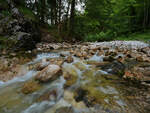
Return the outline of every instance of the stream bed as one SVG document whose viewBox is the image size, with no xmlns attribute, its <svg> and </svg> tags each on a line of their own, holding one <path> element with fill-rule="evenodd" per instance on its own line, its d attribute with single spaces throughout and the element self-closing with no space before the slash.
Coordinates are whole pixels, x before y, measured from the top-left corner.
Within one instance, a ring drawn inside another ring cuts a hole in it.
<svg viewBox="0 0 150 113">
<path fill-rule="evenodd" d="M 13 79 L 6 82 L 0 82 L 0 113 L 149 113 L 150 109 L 147 106 L 147 104 L 143 104 L 144 98 L 145 97 L 141 98 L 141 95 L 145 95 L 149 90 L 147 87 L 136 84 L 136 85 L 131 84 L 116 75 L 108 73 L 104 68 L 104 70 L 92 64 L 96 62 L 102 62 L 104 57 L 95 55 L 89 59 L 83 60 L 77 57 L 73 57 L 74 61 L 70 63 L 65 62 L 61 67 L 63 72 L 68 72 L 71 76 L 71 78 L 66 80 L 64 76 L 60 76 L 55 80 L 50 82 L 44 83 L 40 83 L 34 80 L 34 76 L 39 72 L 33 68 L 28 68 L 32 65 L 36 65 L 39 61 L 40 62 L 44 59 L 56 59 L 61 57 L 60 52 L 49 52 L 47 53 L 43 53 L 37 54 L 36 58 L 29 62 L 23 65 L 28 70 L 23 76 L 17 77 Z M 34 88 L 36 89 L 32 92 L 29 93 L 23 90 L 24 86 L 29 83 L 29 88 Z M 68 50 L 63 52 L 66 54 L 69 54 Z M 111 71 L 111 65 L 109 69 Z"/>
</svg>

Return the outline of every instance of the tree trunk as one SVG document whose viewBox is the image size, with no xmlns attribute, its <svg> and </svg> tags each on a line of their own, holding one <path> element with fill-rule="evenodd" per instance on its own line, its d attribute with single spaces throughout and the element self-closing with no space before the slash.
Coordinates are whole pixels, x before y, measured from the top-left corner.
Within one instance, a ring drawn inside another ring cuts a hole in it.
<svg viewBox="0 0 150 113">
<path fill-rule="evenodd" d="M 67 11 L 65 17 L 65 21 L 64 19 L 65 23 L 64 28 L 65 30 L 70 32 L 68 26 L 69 28 L 68 24 L 69 26 L 69 16 L 70 6 L 71 4 L 69 0 L 68 2 Z"/>
<path fill-rule="evenodd" d="M 46 0 L 41 0 L 41 22 L 44 23 L 45 23 L 45 10 L 46 4 Z"/>
<path fill-rule="evenodd" d="M 39 9 L 38 2 L 39 1 L 35 0 L 34 6 L 34 10 L 35 10 L 37 14 L 35 14 L 39 16 Z"/>
<path fill-rule="evenodd" d="M 75 4 L 76 0 L 72 0 L 71 3 L 71 9 L 70 22 L 70 30 L 69 35 L 73 34 L 74 32 L 74 24 L 75 10 Z"/>
<path fill-rule="evenodd" d="M 61 7 L 62 9 L 61 3 L 62 5 L 62 0 L 59 0 L 59 20 L 58 20 L 60 24 L 61 20 Z"/>
<path fill-rule="evenodd" d="M 55 25 L 59 24 L 58 23 L 57 14 L 57 2 L 58 1 L 54 0 L 54 6 L 53 7 L 54 11 L 54 15 Z"/>
</svg>

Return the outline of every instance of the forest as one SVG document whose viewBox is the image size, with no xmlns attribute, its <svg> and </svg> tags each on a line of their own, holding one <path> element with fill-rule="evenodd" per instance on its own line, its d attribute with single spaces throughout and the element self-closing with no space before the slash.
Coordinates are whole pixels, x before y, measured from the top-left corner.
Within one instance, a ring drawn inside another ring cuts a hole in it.
<svg viewBox="0 0 150 113">
<path fill-rule="evenodd" d="M 148 0 L 20 0 L 12 0 L 22 13 L 26 15 L 33 21 L 34 21 L 41 24 L 38 25 L 45 27 L 47 29 L 46 30 L 50 31 L 52 36 L 56 38 L 56 40 L 71 39 L 69 40 L 75 39 L 83 41 L 103 41 L 114 40 L 115 38 L 123 36 L 127 38 L 128 36 L 132 34 L 148 32 L 150 28 L 150 1 Z M 8 14 L 10 14 L 9 10 L 2 10 L 1 13 Z M 2 2 L 6 0 L 1 0 L 1 2 Z"/>
</svg>

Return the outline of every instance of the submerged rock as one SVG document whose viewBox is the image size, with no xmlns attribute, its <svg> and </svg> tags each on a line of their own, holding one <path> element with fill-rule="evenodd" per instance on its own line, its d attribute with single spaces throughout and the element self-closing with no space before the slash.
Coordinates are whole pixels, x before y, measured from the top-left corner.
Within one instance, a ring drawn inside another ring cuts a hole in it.
<svg viewBox="0 0 150 113">
<path fill-rule="evenodd" d="M 56 90 L 51 90 L 53 91 L 49 91 L 41 95 L 37 100 L 38 102 L 47 101 L 51 101 L 56 100 L 57 94 Z"/>
<path fill-rule="evenodd" d="M 41 82 L 47 82 L 53 80 L 55 80 L 60 74 L 61 76 L 61 70 L 60 66 L 52 64 L 53 65 L 48 65 L 48 66 L 38 73 L 37 74 L 35 77 L 35 79 Z"/>
<path fill-rule="evenodd" d="M 63 72 L 63 76 L 66 81 L 65 86 L 68 87 L 76 83 L 78 78 L 78 75 L 76 73 L 75 75 L 76 71 L 75 73 L 73 72 L 74 73 L 67 72 Z"/>
<path fill-rule="evenodd" d="M 35 81 L 28 81 L 30 82 L 26 82 L 23 86 L 21 90 L 21 92 L 25 94 L 29 94 L 34 92 L 40 89 L 41 87 L 39 83 Z"/>
<path fill-rule="evenodd" d="M 65 91 L 64 94 L 64 100 L 65 100 L 71 104 L 74 108 L 78 109 L 82 109 L 86 108 L 85 103 L 84 105 L 83 101 L 79 101 L 81 102 L 75 100 L 74 95 L 74 93 L 69 91 Z"/>
<path fill-rule="evenodd" d="M 63 107 L 58 109 L 57 109 L 55 113 L 75 113 L 72 107 Z"/>
<path fill-rule="evenodd" d="M 107 64 L 101 67 L 102 69 L 103 70 L 111 74 L 121 75 L 124 74 L 125 69 L 125 65 L 122 63 L 118 61 L 114 61 L 114 62 Z"/>
<path fill-rule="evenodd" d="M 65 86 L 68 87 L 76 83 L 78 79 L 78 75 L 77 71 L 74 66 L 66 65 L 64 65 L 63 68 L 63 76 L 66 81 Z"/>
<path fill-rule="evenodd" d="M 77 62 L 73 64 L 75 67 L 82 71 L 86 70 L 86 65 L 85 67 L 84 63 L 80 62 Z"/>
<path fill-rule="evenodd" d="M 68 63 L 72 63 L 74 60 L 72 56 L 68 56 L 65 61 Z"/>
</svg>

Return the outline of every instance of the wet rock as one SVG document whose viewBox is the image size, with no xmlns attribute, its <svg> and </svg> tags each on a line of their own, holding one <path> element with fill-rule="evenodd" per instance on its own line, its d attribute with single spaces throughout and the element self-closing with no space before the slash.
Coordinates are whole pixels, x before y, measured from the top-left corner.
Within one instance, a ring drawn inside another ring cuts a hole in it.
<svg viewBox="0 0 150 113">
<path fill-rule="evenodd" d="M 58 110 L 62 108 L 67 107 L 69 107 L 67 108 L 71 107 L 71 104 L 70 104 L 62 98 L 54 105 L 54 106 L 49 108 L 45 113 L 55 113 L 57 109 Z"/>
<path fill-rule="evenodd" d="M 85 90 L 81 88 L 78 88 L 75 93 L 75 99 L 78 103 L 80 101 L 84 101 L 86 98 L 86 96 L 88 92 Z"/>
<path fill-rule="evenodd" d="M 75 68 L 74 67 L 74 66 L 67 65 L 63 65 L 63 76 L 66 81 L 65 86 L 68 87 L 76 83 L 78 79 L 78 74 Z"/>
<path fill-rule="evenodd" d="M 65 100 L 71 104 L 74 108 L 78 109 L 82 109 L 86 108 L 85 103 L 84 105 L 83 101 L 79 101 L 81 102 L 75 100 L 74 95 L 74 93 L 69 91 L 65 91 L 64 94 L 64 100 Z"/>
<path fill-rule="evenodd" d="M 39 43 L 35 46 L 38 48 L 44 51 L 57 50 L 61 48 L 62 48 L 62 44 L 58 43 Z"/>
<path fill-rule="evenodd" d="M 34 92 L 40 89 L 41 87 L 39 83 L 35 81 L 28 81 L 30 82 L 26 82 L 23 86 L 21 90 L 21 92 L 25 94 L 29 94 Z"/>
<path fill-rule="evenodd" d="M 82 57 L 82 53 L 78 51 L 75 53 L 75 56 L 80 57 Z"/>
<path fill-rule="evenodd" d="M 60 49 L 62 47 L 56 44 L 53 44 L 52 46 L 56 51 L 56 49 Z"/>
<path fill-rule="evenodd" d="M 89 54 L 92 55 L 96 54 L 95 53 L 95 51 L 91 50 L 89 50 Z"/>
<path fill-rule="evenodd" d="M 48 66 L 38 73 L 37 74 L 35 77 L 35 79 L 41 82 L 46 82 L 51 81 L 57 79 L 58 76 L 61 75 L 61 70 L 60 66 L 52 64 L 53 65 L 48 65 Z"/>
<path fill-rule="evenodd" d="M 123 77 L 123 78 L 127 79 L 128 78 L 132 80 L 136 80 L 134 79 L 138 80 L 142 78 L 143 77 L 142 73 L 133 72 L 129 71 L 126 71 Z"/>
<path fill-rule="evenodd" d="M 98 52 L 97 55 L 100 56 L 105 54 L 106 53 L 102 50 Z"/>
<path fill-rule="evenodd" d="M 30 34 L 23 32 L 18 32 L 16 36 L 17 40 L 16 46 L 15 49 L 18 50 L 20 48 L 26 48 L 26 50 L 30 50 L 34 48 L 35 48 L 35 42 Z"/>
<path fill-rule="evenodd" d="M 132 80 L 136 79 L 137 80 L 142 81 L 146 81 L 146 82 L 150 81 L 150 67 L 140 67 L 136 66 L 131 69 L 125 72 L 124 76 L 122 77 L 127 78 L 128 78 Z"/>
<path fill-rule="evenodd" d="M 131 51 L 133 52 L 129 52 L 129 56 L 130 54 L 131 58 L 135 58 L 135 59 L 139 57 L 141 57 L 141 53 L 140 55 L 137 51 Z"/>
<path fill-rule="evenodd" d="M 36 64 L 31 64 L 28 66 L 30 70 L 34 70 L 32 69 L 39 71 L 43 70 L 43 69 L 49 65 L 49 62 L 46 61 L 46 59 L 42 59 L 42 61 Z"/>
<path fill-rule="evenodd" d="M 107 61 L 111 62 L 115 60 L 116 59 L 112 56 L 105 56 L 103 59 L 103 61 Z"/>
<path fill-rule="evenodd" d="M 112 63 L 105 65 L 101 67 L 102 69 L 103 70 L 111 74 L 122 75 L 123 75 L 126 67 L 125 66 L 123 63 L 117 61 L 113 61 Z"/>
<path fill-rule="evenodd" d="M 62 66 L 64 62 L 64 59 L 62 58 L 52 58 L 54 59 L 49 59 L 50 63 L 53 64 L 60 66 Z"/>
<path fill-rule="evenodd" d="M 136 61 L 143 62 L 150 62 L 150 57 L 147 57 L 146 55 L 142 55 L 136 58 L 138 60 Z"/>
<path fill-rule="evenodd" d="M 116 50 L 107 50 L 109 51 L 105 52 L 105 56 L 116 56 L 118 54 Z"/>
<path fill-rule="evenodd" d="M 109 62 L 103 62 L 91 61 L 87 61 L 87 64 L 94 65 L 98 67 L 99 67 L 109 64 Z"/>
<path fill-rule="evenodd" d="M 9 59 L 2 58 L 2 60 L 0 57 L 0 80 L 5 81 L 7 81 L 13 79 L 13 78 L 25 75 L 28 71 L 28 69 L 24 66 L 21 65 L 21 63 L 24 63 L 30 61 L 30 60 L 26 58 L 21 58 L 19 59 L 16 57 Z"/>
<path fill-rule="evenodd" d="M 87 46 L 82 46 L 81 49 L 81 51 L 86 51 L 90 48 Z"/>
<path fill-rule="evenodd" d="M 81 62 L 77 62 L 73 64 L 74 66 L 78 68 L 78 69 L 82 71 L 86 69 L 86 66 Z"/>
<path fill-rule="evenodd" d="M 57 109 L 55 113 L 75 113 L 72 107 L 63 107 L 58 109 Z"/>
<path fill-rule="evenodd" d="M 69 54 L 73 54 L 74 52 L 74 50 L 72 48 L 69 52 L 71 53 Z"/>
<path fill-rule="evenodd" d="M 150 57 L 150 47 L 144 47 L 146 48 L 142 48 L 141 51 L 146 54 Z"/>
<path fill-rule="evenodd" d="M 62 52 L 60 54 L 61 57 L 67 57 L 68 55 L 68 53 Z"/>
<path fill-rule="evenodd" d="M 46 92 L 40 96 L 37 100 L 38 102 L 47 101 L 52 101 L 56 100 L 57 94 L 56 90 L 54 90 Z"/>
<path fill-rule="evenodd" d="M 68 87 L 76 83 L 78 79 L 78 77 L 76 73 L 75 75 L 76 72 L 71 73 L 69 72 L 63 72 L 63 76 L 66 81 L 65 86 L 66 87 Z"/>
<path fill-rule="evenodd" d="M 88 53 L 86 51 L 82 51 L 82 57 L 86 58 L 85 59 L 89 58 Z"/>
<path fill-rule="evenodd" d="M 72 63 L 74 61 L 72 56 L 68 56 L 65 61 L 68 63 Z"/>
</svg>

